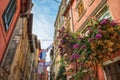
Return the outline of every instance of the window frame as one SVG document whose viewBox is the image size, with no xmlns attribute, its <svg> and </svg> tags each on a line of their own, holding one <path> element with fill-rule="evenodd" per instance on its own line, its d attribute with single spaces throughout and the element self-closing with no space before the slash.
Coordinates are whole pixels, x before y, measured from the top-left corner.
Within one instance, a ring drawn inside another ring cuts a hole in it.
<svg viewBox="0 0 120 80">
<path fill-rule="evenodd" d="M 16 0 L 10 0 L 2 16 L 4 26 L 5 30 L 5 31 L 9 31 L 8 30 L 13 19 L 14 15 L 16 11 L 16 5 L 17 7 Z"/>
<path fill-rule="evenodd" d="M 119 69 L 120 65 L 119 67 L 120 61 L 120 60 L 117 61 L 112 63 L 104 66 L 104 70 L 106 78 L 109 80 L 117 80 L 114 78 L 117 78 L 118 80 L 120 73 L 119 71 L 120 71 Z"/>
<path fill-rule="evenodd" d="M 71 29 L 70 19 L 68 20 L 67 21 L 65 25 L 67 29 Z"/>
<path fill-rule="evenodd" d="M 78 13 L 78 17 L 79 17 L 78 21 L 80 21 L 80 20 L 84 14 L 85 14 L 86 10 L 84 3 L 84 1 L 82 0 L 78 0 L 76 4 L 76 8 Z M 83 4 L 83 11 L 80 12 L 82 12 L 79 16 L 79 12 L 78 9 L 81 4 Z"/>
<path fill-rule="evenodd" d="M 95 15 L 96 18 L 97 16 L 98 20 L 106 19 L 107 17 L 105 17 L 105 13 L 108 12 L 109 16 L 108 16 L 109 19 L 113 19 L 109 9 L 106 3 L 104 6 L 99 9 Z M 102 17 L 103 17 L 103 18 L 102 19 Z"/>
</svg>

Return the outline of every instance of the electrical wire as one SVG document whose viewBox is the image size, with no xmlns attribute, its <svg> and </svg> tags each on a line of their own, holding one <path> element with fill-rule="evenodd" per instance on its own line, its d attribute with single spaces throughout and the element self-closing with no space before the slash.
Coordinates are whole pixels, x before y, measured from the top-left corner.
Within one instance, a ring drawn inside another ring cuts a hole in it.
<svg viewBox="0 0 120 80">
<path fill-rule="evenodd" d="M 56 2 L 60 4 L 61 2 L 57 0 L 53 0 Z"/>
</svg>

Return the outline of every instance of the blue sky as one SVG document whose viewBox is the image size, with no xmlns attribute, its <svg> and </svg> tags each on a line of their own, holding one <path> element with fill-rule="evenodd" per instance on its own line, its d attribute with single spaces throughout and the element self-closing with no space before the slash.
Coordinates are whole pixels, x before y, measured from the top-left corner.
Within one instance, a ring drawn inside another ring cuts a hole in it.
<svg viewBox="0 0 120 80">
<path fill-rule="evenodd" d="M 54 24 L 58 10 L 58 8 L 60 4 L 58 3 L 54 0 L 32 0 L 32 1 L 34 5 L 32 9 L 32 12 L 34 16 L 33 17 L 33 34 L 36 34 L 38 38 L 39 40 L 40 38 L 41 44 L 42 49 L 44 49 L 48 47 L 53 41 L 54 31 Z M 50 55 L 46 56 L 49 57 L 49 56 Z M 57 0 L 59 1 L 61 0 Z"/>
</svg>

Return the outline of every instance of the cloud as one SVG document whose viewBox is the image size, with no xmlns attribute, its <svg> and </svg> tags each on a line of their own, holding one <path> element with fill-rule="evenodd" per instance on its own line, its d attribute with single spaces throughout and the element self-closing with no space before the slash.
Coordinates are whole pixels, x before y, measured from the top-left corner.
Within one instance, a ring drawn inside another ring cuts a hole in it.
<svg viewBox="0 0 120 80">
<path fill-rule="evenodd" d="M 33 15 L 34 15 L 33 20 L 33 33 L 36 34 L 41 41 L 41 46 L 42 48 L 46 48 L 53 42 L 49 40 L 53 40 L 54 32 L 54 24 L 58 9 L 59 4 L 57 3 L 53 0 L 33 0 L 33 4 L 34 4 L 32 11 Z"/>
<path fill-rule="evenodd" d="M 53 0 L 32 0 L 34 5 L 32 10 L 33 16 L 33 33 L 37 35 L 37 36 L 40 40 L 41 41 L 41 45 L 42 49 L 46 49 L 53 41 L 50 40 L 53 40 L 54 32 L 54 24 L 58 10 L 59 3 L 58 3 Z M 48 51 L 46 58 L 46 61 L 50 61 L 50 55 Z M 62 0 L 57 0 L 60 1 Z"/>
</svg>

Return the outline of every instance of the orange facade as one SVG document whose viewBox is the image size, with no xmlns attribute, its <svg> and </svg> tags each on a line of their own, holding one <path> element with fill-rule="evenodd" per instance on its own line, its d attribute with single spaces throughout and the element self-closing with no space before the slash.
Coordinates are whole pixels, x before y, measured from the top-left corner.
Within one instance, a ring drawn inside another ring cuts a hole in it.
<svg viewBox="0 0 120 80">
<path fill-rule="evenodd" d="M 8 44 L 13 31 L 17 20 L 19 16 L 20 12 L 20 9 L 21 5 L 20 7 L 21 1 L 22 0 L 16 0 L 15 3 L 16 1 L 16 6 L 14 7 L 16 7 L 13 15 L 10 22 L 7 30 L 6 31 L 4 21 L 3 18 L 4 13 L 5 15 L 5 10 L 7 14 L 6 8 L 7 9 L 10 4 L 10 2 L 11 0 L 1 0 L 0 3 L 0 7 L 1 5 L 0 10 L 0 51 L 1 49 L 0 54 L 0 62 L 1 62 L 3 57 Z M 15 0 L 12 0 L 13 1 Z"/>
<path fill-rule="evenodd" d="M 69 21 L 70 21 L 70 26 L 69 24 L 70 29 L 74 32 L 79 31 L 77 30 L 82 30 L 88 22 L 87 21 L 89 18 L 94 17 L 98 17 L 100 14 L 101 16 L 102 10 L 106 10 L 104 8 L 104 6 L 106 6 L 109 12 L 109 13 L 113 20 L 118 20 L 120 23 L 120 4 L 119 6 L 120 0 L 69 0 L 69 4 L 68 4 L 66 9 L 65 10 L 63 15 L 65 16 L 65 20 L 67 20 L 65 23 L 64 25 L 67 27 L 69 27 L 65 24 L 67 24 L 66 22 Z M 102 68 L 100 67 L 102 66 L 98 66 L 98 76 L 99 80 L 105 80 L 104 77 L 104 73 Z M 117 52 L 112 55 L 113 58 L 120 56 L 120 51 Z M 83 2 L 83 7 L 81 9 L 81 14 L 78 13 L 80 13 L 78 9 L 79 8 L 79 4 L 82 4 Z"/>
<path fill-rule="evenodd" d="M 72 21 L 71 22 L 71 26 L 75 27 L 74 28 L 74 32 L 76 32 L 84 23 L 88 18 L 95 16 L 95 15 L 97 12 L 95 11 L 99 11 L 99 9 L 103 6 L 101 5 L 105 5 L 105 3 L 108 8 L 110 12 L 110 16 L 111 15 L 113 19 L 118 20 L 116 19 L 120 19 L 119 13 L 120 15 L 120 8 L 119 10 L 120 4 L 119 6 L 120 0 L 114 0 L 116 1 L 108 0 L 70 0 L 71 2 L 70 6 L 66 6 L 70 8 L 66 8 L 66 9 L 63 15 L 66 17 L 66 15 L 67 17 L 69 12 L 71 15 L 69 15 L 71 20 L 72 19 L 74 20 Z M 78 5 L 76 4 L 80 1 L 83 1 L 84 6 L 84 10 L 82 15 L 80 16 L 79 16 L 77 8 Z M 90 2 L 90 1 L 92 1 L 91 5 Z"/>
</svg>

